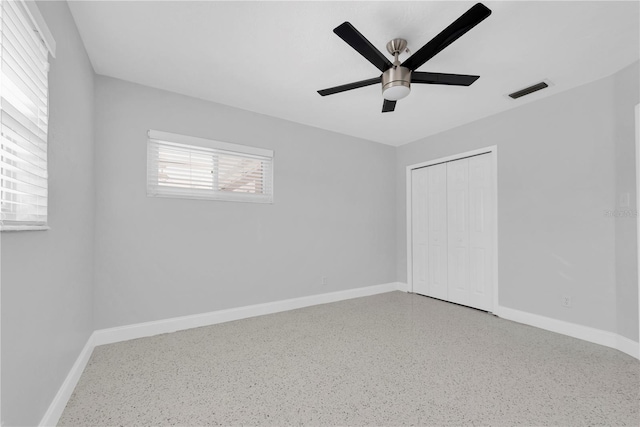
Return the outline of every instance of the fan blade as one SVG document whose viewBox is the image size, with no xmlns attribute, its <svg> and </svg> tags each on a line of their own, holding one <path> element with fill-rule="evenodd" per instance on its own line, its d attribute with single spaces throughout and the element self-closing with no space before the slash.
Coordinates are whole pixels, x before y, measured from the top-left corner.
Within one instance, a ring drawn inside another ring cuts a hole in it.
<svg viewBox="0 0 640 427">
<path fill-rule="evenodd" d="M 392 67 L 393 64 L 360 33 L 353 25 L 348 22 L 344 22 L 332 31 L 341 38 L 354 49 L 381 71 L 383 72 Z"/>
<path fill-rule="evenodd" d="M 446 85 L 469 86 L 477 80 L 481 76 L 439 73 L 423 72 L 412 72 L 411 77 L 411 83 L 435 84 Z"/>
<path fill-rule="evenodd" d="M 330 95 L 350 90 L 372 85 L 381 82 L 381 77 L 380 77 L 370 79 L 351 83 L 322 90 L 318 90 L 318 93 L 322 96 Z"/>
<path fill-rule="evenodd" d="M 455 21 L 401 64 L 405 67 L 414 70 L 415 70 L 474 27 L 486 18 L 491 14 L 491 10 L 482 4 L 477 3 Z"/>
<path fill-rule="evenodd" d="M 383 113 L 388 112 L 392 112 L 395 110 L 395 106 L 397 101 L 393 101 L 385 99 L 383 104 L 382 111 Z"/>
</svg>

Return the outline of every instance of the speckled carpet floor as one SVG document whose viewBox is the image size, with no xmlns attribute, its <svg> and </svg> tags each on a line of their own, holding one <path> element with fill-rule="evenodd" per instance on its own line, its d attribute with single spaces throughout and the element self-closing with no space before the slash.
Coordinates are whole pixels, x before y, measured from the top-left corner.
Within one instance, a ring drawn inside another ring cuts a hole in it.
<svg viewBox="0 0 640 427">
<path fill-rule="evenodd" d="M 411 294 L 394 292 L 103 346 L 96 348 L 59 422 L 64 426 L 252 425 L 536 425 L 639 425 L 640 362 L 619 351 L 501 319 L 483 312 Z"/>
</svg>

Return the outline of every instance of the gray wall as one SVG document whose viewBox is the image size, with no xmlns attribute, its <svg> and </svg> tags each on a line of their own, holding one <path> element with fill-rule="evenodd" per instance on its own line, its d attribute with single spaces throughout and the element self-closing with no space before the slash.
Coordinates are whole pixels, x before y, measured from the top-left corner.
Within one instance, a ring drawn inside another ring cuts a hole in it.
<svg viewBox="0 0 640 427">
<path fill-rule="evenodd" d="M 634 192 L 635 187 L 631 181 L 635 169 L 631 160 L 630 117 L 625 116 L 624 137 L 617 134 L 617 109 L 624 109 L 626 115 L 633 114 L 627 107 L 637 101 L 637 64 L 624 72 L 416 142 L 399 147 L 397 155 L 398 280 L 406 281 L 406 231 L 405 169 L 407 165 L 491 145 L 498 145 L 499 239 L 499 303 L 503 306 L 613 332 L 624 323 L 623 334 L 637 341 L 637 288 L 634 268 L 630 265 L 634 252 L 635 238 L 633 225 L 606 216 L 604 211 L 616 209 L 616 184 Z M 573 309 L 561 308 L 560 298 L 564 295 L 573 296 Z M 624 285 L 616 286 L 616 274 L 625 276 Z M 626 93 L 624 101 L 617 98 L 618 93 Z M 616 310 L 621 303 L 620 317 L 616 317 Z M 624 260 L 616 264 L 616 254 Z M 624 156 L 629 158 L 617 165 Z"/>
<path fill-rule="evenodd" d="M 39 7 L 57 43 L 57 58 L 52 60 L 50 73 L 49 180 L 49 222 L 51 229 L 47 231 L 5 232 L 0 234 L 2 249 L 1 267 L 2 303 L 2 415 L 5 425 L 37 425 L 92 332 L 92 303 L 94 210 L 93 145 L 94 74 L 66 2 L 40 2 Z"/>
<path fill-rule="evenodd" d="M 639 84 L 640 68 L 637 63 L 614 75 L 614 91 L 616 185 L 618 200 L 617 210 L 621 213 L 615 219 L 617 303 L 617 315 L 618 333 L 633 340 L 638 340 L 638 288 L 636 216 L 637 210 L 636 201 L 635 132 L 635 119 L 634 115 L 635 107 L 640 101 L 640 89 Z M 619 197 L 625 193 L 630 193 L 630 207 L 620 206 Z"/>
<path fill-rule="evenodd" d="M 96 182 L 95 313 L 97 329 L 391 282 L 395 282 L 395 148 L 106 77 L 96 77 Z M 275 204 L 260 204 L 146 197 L 146 131 L 152 129 L 266 148 L 275 150 Z M 320 276 L 328 276 L 328 285 L 320 286 Z"/>
</svg>

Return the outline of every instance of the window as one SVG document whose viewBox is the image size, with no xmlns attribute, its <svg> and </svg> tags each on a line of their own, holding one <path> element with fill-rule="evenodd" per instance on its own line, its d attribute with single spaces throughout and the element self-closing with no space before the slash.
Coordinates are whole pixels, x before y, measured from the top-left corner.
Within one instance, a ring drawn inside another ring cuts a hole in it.
<svg viewBox="0 0 640 427">
<path fill-rule="evenodd" d="M 0 230 L 46 229 L 47 221 L 48 176 L 47 167 L 48 95 L 48 54 L 53 42 L 36 7 L 25 2 L 0 0 L 0 113 Z"/>
<path fill-rule="evenodd" d="M 203 199 L 266 203 L 273 203 L 273 151 L 264 149 L 150 130 L 148 139 L 147 194 L 153 196 Z"/>
</svg>

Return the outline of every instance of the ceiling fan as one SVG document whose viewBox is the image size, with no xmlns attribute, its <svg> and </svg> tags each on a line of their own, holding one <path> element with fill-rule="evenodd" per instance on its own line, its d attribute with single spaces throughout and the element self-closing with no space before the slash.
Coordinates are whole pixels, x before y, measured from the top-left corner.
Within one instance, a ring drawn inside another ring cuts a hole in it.
<svg viewBox="0 0 640 427">
<path fill-rule="evenodd" d="M 382 112 L 394 112 L 396 102 L 409 94 L 411 89 L 411 83 L 468 86 L 477 80 L 480 76 L 439 73 L 421 72 L 415 70 L 418 68 L 486 18 L 491 14 L 491 10 L 482 4 L 477 3 L 431 40 L 402 63 L 397 58 L 407 47 L 407 41 L 399 38 L 389 41 L 386 46 L 387 50 L 395 59 L 393 63 L 388 59 L 377 49 L 349 22 L 345 22 L 334 29 L 334 33 L 342 39 L 382 72 L 382 76 L 317 91 L 322 96 L 330 95 L 375 84 L 382 83 L 382 89 L 384 100 Z"/>
</svg>

